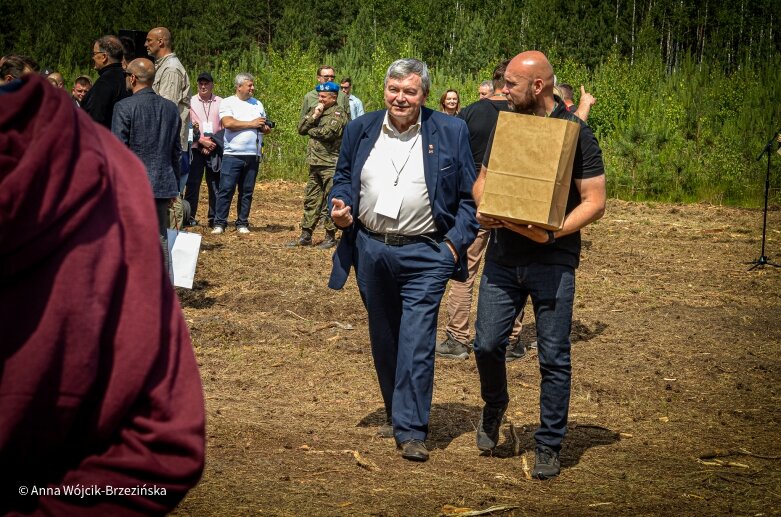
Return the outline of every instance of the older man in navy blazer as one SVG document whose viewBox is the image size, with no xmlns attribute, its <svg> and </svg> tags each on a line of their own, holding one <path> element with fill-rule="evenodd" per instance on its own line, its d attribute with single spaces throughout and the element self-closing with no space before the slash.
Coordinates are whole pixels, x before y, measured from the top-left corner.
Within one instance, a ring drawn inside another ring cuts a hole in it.
<svg viewBox="0 0 781 517">
<path fill-rule="evenodd" d="M 360 294 L 367 310 L 372 351 L 388 421 L 380 430 L 381 435 L 395 438 L 404 458 L 415 461 L 427 461 L 426 441 L 433 386 L 434 354 L 438 311 L 448 278 L 466 278 L 466 250 L 475 237 L 478 226 L 471 191 L 475 174 L 466 124 L 458 118 L 446 116 L 423 107 L 429 92 L 430 80 L 426 64 L 416 59 L 402 59 L 393 63 L 386 74 L 384 92 L 387 109 L 366 114 L 346 126 L 329 201 L 334 222 L 345 231 L 334 257 L 329 287 L 341 290 L 354 264 Z"/>
</svg>

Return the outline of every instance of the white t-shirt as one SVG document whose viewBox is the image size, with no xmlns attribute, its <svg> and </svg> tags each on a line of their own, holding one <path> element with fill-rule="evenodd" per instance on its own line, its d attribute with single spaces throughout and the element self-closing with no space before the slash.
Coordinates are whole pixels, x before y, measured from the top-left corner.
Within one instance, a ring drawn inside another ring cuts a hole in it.
<svg viewBox="0 0 781 517">
<path fill-rule="evenodd" d="M 263 137 L 261 132 L 255 129 L 249 129 L 233 131 L 226 128 L 224 135 L 224 155 L 260 155 Z M 260 117 L 267 117 L 262 103 L 253 97 L 243 101 L 234 95 L 222 100 L 219 110 L 219 117 L 221 121 L 224 117 L 229 116 L 239 121 L 250 121 Z"/>
</svg>

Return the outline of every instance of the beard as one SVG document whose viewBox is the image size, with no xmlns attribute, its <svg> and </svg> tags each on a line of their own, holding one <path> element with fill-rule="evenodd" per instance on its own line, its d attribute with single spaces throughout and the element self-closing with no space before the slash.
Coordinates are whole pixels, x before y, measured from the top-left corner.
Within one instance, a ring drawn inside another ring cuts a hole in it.
<svg viewBox="0 0 781 517">
<path fill-rule="evenodd" d="M 534 95 L 532 84 L 530 82 L 521 99 L 516 102 L 510 97 L 508 100 L 508 104 L 511 111 L 523 114 L 532 114 L 536 105 L 536 99 Z"/>
</svg>

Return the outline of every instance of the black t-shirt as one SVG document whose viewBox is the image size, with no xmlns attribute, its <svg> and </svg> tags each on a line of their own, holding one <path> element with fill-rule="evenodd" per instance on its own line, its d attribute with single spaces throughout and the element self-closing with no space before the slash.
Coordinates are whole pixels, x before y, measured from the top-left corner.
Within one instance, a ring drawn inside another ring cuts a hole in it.
<svg viewBox="0 0 781 517">
<path fill-rule="evenodd" d="M 551 244 L 537 243 L 513 231 L 504 228 L 491 230 L 492 232 L 485 259 L 507 266 L 520 266 L 536 263 L 568 265 L 576 269 L 579 264 L 581 241 L 579 231 L 557 239 Z M 600 147 L 590 127 L 566 109 L 564 103 L 557 99 L 558 103 L 549 117 L 569 120 L 580 124 L 579 138 L 573 164 L 572 178 L 567 202 L 566 213 L 570 212 L 582 202 L 574 180 L 596 177 L 604 174 L 604 167 Z M 484 166 L 488 164 L 494 135 L 492 130 L 483 161 Z"/>
<path fill-rule="evenodd" d="M 470 140 L 470 144 L 476 169 L 479 172 L 489 140 L 498 120 L 499 111 L 510 111 L 507 100 L 498 100 L 482 99 L 461 110 L 457 116 L 465 121 L 469 130 Z"/>
</svg>

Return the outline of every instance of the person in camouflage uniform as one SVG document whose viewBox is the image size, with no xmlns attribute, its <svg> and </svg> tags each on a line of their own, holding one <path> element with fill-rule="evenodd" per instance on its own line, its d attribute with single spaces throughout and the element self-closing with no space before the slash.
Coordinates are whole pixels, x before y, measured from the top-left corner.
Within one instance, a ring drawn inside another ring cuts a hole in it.
<svg viewBox="0 0 781 517">
<path fill-rule="evenodd" d="M 318 89 L 314 88 L 307 92 L 303 99 L 299 119 L 303 119 L 309 112 L 313 108 L 319 103 L 319 94 Z M 335 70 L 332 66 L 326 65 L 321 65 L 317 71 L 317 80 L 319 84 L 335 81 Z M 343 108 L 346 112 L 349 120 L 350 115 L 349 98 L 340 90 L 337 97 L 337 105 Z"/>
<path fill-rule="evenodd" d="M 322 218 L 326 233 L 325 239 L 318 247 L 322 249 L 328 249 L 336 245 L 336 228 L 327 209 L 327 198 L 330 192 L 341 143 L 343 130 L 349 119 L 348 112 L 336 103 L 340 85 L 330 81 L 316 85 L 319 102 L 307 112 L 298 125 L 299 134 L 309 136 L 307 151 L 307 162 L 310 168 L 309 177 L 305 191 L 304 212 L 301 224 L 302 233 L 298 239 L 290 243 L 291 247 L 312 245 L 312 232 Z"/>
</svg>

